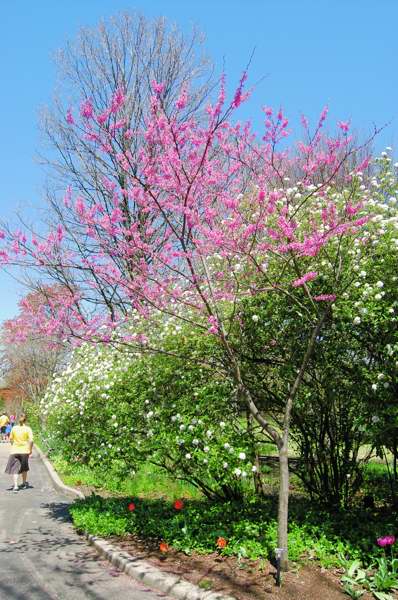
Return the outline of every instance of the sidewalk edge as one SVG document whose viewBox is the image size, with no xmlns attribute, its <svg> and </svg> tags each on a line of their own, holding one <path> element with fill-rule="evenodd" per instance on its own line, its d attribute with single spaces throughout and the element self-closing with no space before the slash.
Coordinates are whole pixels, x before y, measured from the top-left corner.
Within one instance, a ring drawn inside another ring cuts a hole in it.
<svg viewBox="0 0 398 600">
<path fill-rule="evenodd" d="M 53 483 L 55 488 L 60 491 L 66 495 L 75 499 L 77 497 L 81 499 L 85 499 L 85 495 L 80 491 L 74 488 L 65 485 L 62 481 L 58 474 L 49 460 L 43 451 L 35 443 L 35 448 L 39 456 L 47 470 L 50 477 Z"/>
<path fill-rule="evenodd" d="M 85 533 L 84 535 L 90 545 L 105 559 L 132 578 L 151 587 L 155 591 L 159 591 L 179 600 L 237 600 L 231 596 L 226 596 L 218 592 L 206 591 L 191 583 L 173 575 L 163 572 L 142 559 L 126 553 L 101 538 Z M 84 499 L 85 495 L 81 491 L 65 485 L 43 451 L 35 443 L 35 448 L 47 471 L 56 489 L 70 497 Z"/>
<path fill-rule="evenodd" d="M 218 592 L 204 591 L 197 586 L 174 575 L 163 572 L 140 558 L 135 557 L 118 549 L 104 540 L 92 535 L 86 534 L 89 543 L 96 548 L 97 552 L 122 571 L 133 578 L 149 586 L 153 589 L 167 594 L 179 600 L 237 600 L 230 596 L 225 596 Z"/>
</svg>

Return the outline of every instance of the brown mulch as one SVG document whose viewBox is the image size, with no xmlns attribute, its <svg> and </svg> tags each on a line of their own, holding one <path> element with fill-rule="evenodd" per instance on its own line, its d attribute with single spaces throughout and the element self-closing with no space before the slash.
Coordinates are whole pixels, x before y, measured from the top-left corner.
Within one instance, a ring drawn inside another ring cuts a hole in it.
<svg viewBox="0 0 398 600">
<path fill-rule="evenodd" d="M 163 571 L 179 576 L 207 590 L 208 589 L 230 595 L 239 600 L 347 600 L 348 596 L 342 591 L 340 581 L 341 573 L 334 571 L 323 569 L 315 565 L 306 565 L 283 575 L 283 583 L 281 589 L 275 585 L 275 568 L 266 560 L 251 561 L 245 560 L 238 561 L 235 557 L 224 557 L 216 553 L 208 555 L 201 555 L 193 553 L 189 556 L 170 548 L 166 553 L 161 553 L 156 545 L 138 539 L 133 536 L 128 536 L 123 538 L 113 537 L 110 541 L 133 556 L 142 558 Z M 368 600 L 369 596 L 364 595 L 361 600 Z"/>
</svg>

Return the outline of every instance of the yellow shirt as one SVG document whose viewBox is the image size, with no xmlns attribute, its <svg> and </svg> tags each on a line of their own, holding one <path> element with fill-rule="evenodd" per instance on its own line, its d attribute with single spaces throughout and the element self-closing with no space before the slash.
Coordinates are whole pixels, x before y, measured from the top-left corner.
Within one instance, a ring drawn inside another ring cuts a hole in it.
<svg viewBox="0 0 398 600">
<path fill-rule="evenodd" d="M 7 416 L 8 415 L 1 415 L 0 418 L 0 428 L 8 424 L 9 420 Z"/>
<path fill-rule="evenodd" d="M 29 454 L 30 450 L 30 442 L 33 442 L 33 434 L 31 428 L 25 425 L 16 425 L 11 431 L 10 436 L 10 440 L 12 443 L 10 454 Z"/>
</svg>

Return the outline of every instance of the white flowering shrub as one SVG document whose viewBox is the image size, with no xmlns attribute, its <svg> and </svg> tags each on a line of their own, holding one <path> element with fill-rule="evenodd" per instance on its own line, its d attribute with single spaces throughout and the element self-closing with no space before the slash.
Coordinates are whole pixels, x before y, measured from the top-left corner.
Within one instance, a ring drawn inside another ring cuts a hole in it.
<svg viewBox="0 0 398 600">
<path fill-rule="evenodd" d="M 207 496 L 227 498 L 240 497 L 244 489 L 250 487 L 252 478 L 256 471 L 254 441 L 234 397 L 232 386 L 222 369 L 221 357 L 212 336 L 196 338 L 180 329 L 164 335 L 164 352 L 153 354 L 133 353 L 103 345 L 94 347 L 87 344 L 76 350 L 68 368 L 52 382 L 42 402 L 42 413 L 45 418 L 49 443 L 62 449 L 63 455 L 70 461 L 82 461 L 94 467 L 118 473 L 121 477 L 133 471 L 142 463 L 148 461 L 165 469 L 175 477 L 188 481 L 201 489 Z"/>
<path fill-rule="evenodd" d="M 120 406 L 114 394 L 115 386 L 125 374 L 134 357 L 110 347 L 85 345 L 75 350 L 70 362 L 66 369 L 56 377 L 48 388 L 41 404 L 41 412 L 45 425 L 48 446 L 60 449 L 67 460 L 82 462 L 92 465 L 100 465 L 106 469 L 125 471 L 127 465 L 125 458 L 131 448 L 132 437 L 129 433 L 129 421 L 126 417 L 126 407 Z M 128 468 L 133 469 L 136 462 L 130 458 Z M 123 448 L 119 445 L 122 438 L 124 442 Z"/>
<path fill-rule="evenodd" d="M 352 351 L 351 362 L 362 363 L 360 392 L 367 402 L 366 427 L 381 421 L 386 417 L 391 425 L 391 408 L 396 406 L 397 396 L 398 354 L 398 164 L 393 165 L 388 151 L 376 160 L 378 169 L 371 180 L 371 198 L 368 203 L 372 218 L 365 228 L 363 239 L 356 243 L 350 257 L 352 265 L 352 281 L 342 299 L 334 307 L 334 323 L 338 324 L 344 322 L 350 335 L 346 345 L 355 349 L 355 355 Z"/>
<path fill-rule="evenodd" d="M 392 453 L 393 459 L 389 478 L 392 500 L 397 502 L 398 484 L 398 473 L 397 469 L 398 455 L 398 325 L 398 162 L 394 166 L 388 149 L 378 160 L 380 170 L 378 176 L 373 178 L 374 215 L 367 242 L 373 247 L 373 252 L 362 252 L 360 261 L 355 265 L 356 281 L 356 296 L 353 300 L 356 337 L 364 349 L 362 359 L 365 366 L 366 374 L 360 388 L 366 403 L 366 408 L 363 414 L 363 427 L 367 434 L 369 443 L 376 447 L 380 456 L 388 461 L 386 449 Z"/>
<path fill-rule="evenodd" d="M 397 175 L 398 165 L 394 167 L 388 153 L 384 153 L 376 162 L 376 168 L 364 192 L 371 217 L 365 228 L 361 239 L 356 240 L 346 255 L 352 275 L 341 298 L 336 300 L 329 326 L 325 331 L 317 358 L 317 370 L 314 369 L 314 385 L 308 385 L 307 392 L 311 396 L 300 411 L 301 425 L 300 439 L 302 450 L 311 425 L 309 407 L 313 409 L 312 425 L 316 425 L 318 449 L 310 469 L 303 471 L 304 478 L 315 493 L 324 498 L 332 495 L 334 504 L 347 504 L 362 482 L 361 465 L 369 459 L 373 446 L 387 447 L 397 456 L 398 435 L 397 386 L 398 364 L 398 183 Z M 327 478 L 321 481 L 327 470 L 322 463 L 322 456 L 326 457 L 330 471 Z M 369 452 L 358 451 L 366 443 Z M 362 176 L 358 183 L 363 187 Z M 330 459 L 333 452 L 336 460 Z"/>
</svg>

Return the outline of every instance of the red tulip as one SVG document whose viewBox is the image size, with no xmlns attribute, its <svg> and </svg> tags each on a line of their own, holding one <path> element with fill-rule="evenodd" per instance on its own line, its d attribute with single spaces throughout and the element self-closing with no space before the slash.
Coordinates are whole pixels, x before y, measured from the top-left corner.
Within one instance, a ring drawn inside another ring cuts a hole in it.
<svg viewBox="0 0 398 600">
<path fill-rule="evenodd" d="M 174 506 L 175 510 L 182 510 L 184 507 L 184 503 L 183 501 L 179 499 L 174 502 Z"/>
</svg>

